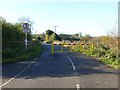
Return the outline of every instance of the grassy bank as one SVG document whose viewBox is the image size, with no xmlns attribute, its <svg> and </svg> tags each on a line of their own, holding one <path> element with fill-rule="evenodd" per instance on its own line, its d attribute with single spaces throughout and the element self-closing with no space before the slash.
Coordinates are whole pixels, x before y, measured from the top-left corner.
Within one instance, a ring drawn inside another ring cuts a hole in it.
<svg viewBox="0 0 120 90">
<path fill-rule="evenodd" d="M 2 51 L 3 53 L 2 57 L 3 55 L 2 62 L 3 63 L 17 62 L 20 61 L 27 60 L 31 58 L 37 57 L 42 53 L 43 49 L 43 48 L 40 42 L 32 42 L 32 45 L 28 46 L 28 48 L 26 51 L 24 47 L 23 49 L 23 46 L 18 48 L 12 48 L 8 47 L 10 48 L 6 48 Z"/>
<path fill-rule="evenodd" d="M 119 55 L 118 55 L 114 52 L 112 51 L 114 50 L 105 50 L 98 48 L 94 48 L 94 50 L 89 50 L 91 49 L 85 50 L 83 50 L 80 52 L 89 56 L 91 56 L 98 59 L 103 62 L 107 65 L 114 68 L 120 68 L 120 59 Z"/>
</svg>

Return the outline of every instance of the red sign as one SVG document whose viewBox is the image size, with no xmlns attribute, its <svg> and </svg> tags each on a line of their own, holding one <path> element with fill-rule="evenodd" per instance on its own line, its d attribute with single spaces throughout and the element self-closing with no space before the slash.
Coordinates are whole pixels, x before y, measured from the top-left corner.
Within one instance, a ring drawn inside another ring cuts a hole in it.
<svg viewBox="0 0 120 90">
<path fill-rule="evenodd" d="M 24 29 L 29 29 L 29 24 L 28 23 L 24 23 L 23 26 Z"/>
</svg>

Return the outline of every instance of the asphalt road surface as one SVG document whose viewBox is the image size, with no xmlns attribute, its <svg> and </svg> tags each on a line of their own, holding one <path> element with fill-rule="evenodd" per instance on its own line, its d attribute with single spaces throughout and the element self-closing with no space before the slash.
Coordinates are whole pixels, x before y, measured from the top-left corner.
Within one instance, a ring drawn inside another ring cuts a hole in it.
<svg viewBox="0 0 120 90">
<path fill-rule="evenodd" d="M 2 83 L 1 87 L 4 88 L 69 88 L 68 90 L 71 88 L 74 88 L 74 90 L 81 90 L 81 88 L 118 88 L 118 70 L 116 70 L 107 66 L 98 60 L 76 52 L 57 52 L 53 55 L 51 55 L 51 45 L 48 44 L 44 45 L 45 49 L 45 50 L 39 58 L 35 58 L 27 61 L 18 62 L 14 63 L 4 64 L 2 66 Z"/>
</svg>

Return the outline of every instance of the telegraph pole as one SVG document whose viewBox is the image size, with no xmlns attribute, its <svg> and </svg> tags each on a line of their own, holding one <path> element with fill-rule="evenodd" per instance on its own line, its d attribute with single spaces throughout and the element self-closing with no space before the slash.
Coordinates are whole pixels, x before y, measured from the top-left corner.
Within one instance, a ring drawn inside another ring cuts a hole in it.
<svg viewBox="0 0 120 90">
<path fill-rule="evenodd" d="M 52 26 L 55 27 L 55 34 L 56 32 L 56 27 L 59 27 L 57 26 Z"/>
</svg>

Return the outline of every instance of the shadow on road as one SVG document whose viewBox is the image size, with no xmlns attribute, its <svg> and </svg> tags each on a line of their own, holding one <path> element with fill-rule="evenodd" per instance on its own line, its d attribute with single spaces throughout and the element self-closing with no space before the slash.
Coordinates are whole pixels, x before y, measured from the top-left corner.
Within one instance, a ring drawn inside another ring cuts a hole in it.
<svg viewBox="0 0 120 90">
<path fill-rule="evenodd" d="M 115 70 L 108 68 L 102 63 L 87 57 L 79 53 L 55 53 L 55 55 L 51 55 L 50 46 L 50 45 L 44 47 L 47 48 L 35 63 L 31 65 L 31 67 L 29 68 L 18 77 L 17 78 L 31 79 L 36 78 L 45 77 L 60 78 L 67 77 L 80 76 L 84 75 L 101 74 L 113 74 L 117 75 L 118 74 L 117 70 Z M 23 61 L 25 62 L 20 62 L 8 64 L 3 65 L 2 72 L 3 79 L 6 78 L 11 78 L 17 74 L 22 70 L 29 64 L 33 61 Z M 73 62 L 75 66 L 76 70 L 73 70 L 71 63 L 67 57 L 68 56 L 69 56 Z"/>
</svg>

